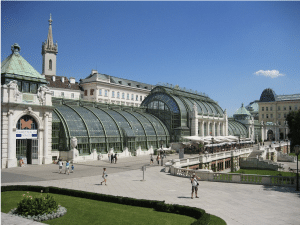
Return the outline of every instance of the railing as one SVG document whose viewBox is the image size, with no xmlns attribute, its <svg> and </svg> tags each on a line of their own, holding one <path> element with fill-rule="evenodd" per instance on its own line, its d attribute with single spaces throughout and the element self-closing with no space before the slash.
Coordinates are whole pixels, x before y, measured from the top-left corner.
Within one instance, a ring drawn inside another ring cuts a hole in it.
<svg viewBox="0 0 300 225">
<path fill-rule="evenodd" d="M 246 148 L 244 149 L 230 150 L 230 151 L 214 153 L 209 154 L 205 154 L 195 157 L 184 159 L 180 159 L 172 162 L 176 163 L 173 165 L 177 167 L 193 165 L 200 163 L 207 163 L 213 161 L 224 159 L 234 156 L 237 156 L 250 153 L 252 152 L 252 149 L 250 148 Z"/>
<path fill-rule="evenodd" d="M 186 169 L 171 167 L 170 172 L 172 175 L 184 177 L 191 177 L 194 173 L 199 177 L 200 177 L 202 181 L 225 182 L 233 183 L 250 184 L 266 185 L 281 186 L 295 186 L 296 182 L 296 176 L 292 177 L 280 176 L 260 175 L 252 174 L 225 173 L 212 172 L 208 171 L 203 171 L 188 169 Z"/>
</svg>

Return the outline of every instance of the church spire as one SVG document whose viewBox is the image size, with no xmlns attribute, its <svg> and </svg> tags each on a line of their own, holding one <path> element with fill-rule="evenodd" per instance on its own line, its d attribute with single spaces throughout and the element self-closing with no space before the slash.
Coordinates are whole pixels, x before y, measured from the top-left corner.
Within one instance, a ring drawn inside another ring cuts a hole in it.
<svg viewBox="0 0 300 225">
<path fill-rule="evenodd" d="M 53 22 L 52 17 L 50 13 L 50 19 L 48 20 L 49 24 L 48 34 L 47 39 L 43 44 L 42 50 L 42 54 L 46 52 L 51 52 L 57 54 L 58 50 L 57 52 L 58 47 L 56 42 L 54 45 L 53 41 L 52 28 L 52 20 Z"/>
<path fill-rule="evenodd" d="M 56 56 L 58 52 L 58 46 L 56 42 L 54 45 L 53 41 L 52 28 L 52 17 L 50 13 L 50 19 L 48 20 L 49 24 L 48 34 L 47 39 L 44 43 L 43 41 L 42 48 L 43 61 L 42 74 L 45 75 L 56 75 Z"/>
<path fill-rule="evenodd" d="M 47 46 L 48 48 L 52 48 L 53 47 L 53 43 L 52 28 L 52 23 L 51 12 L 50 14 L 50 19 L 48 20 L 49 22 L 49 27 L 47 41 Z"/>
</svg>

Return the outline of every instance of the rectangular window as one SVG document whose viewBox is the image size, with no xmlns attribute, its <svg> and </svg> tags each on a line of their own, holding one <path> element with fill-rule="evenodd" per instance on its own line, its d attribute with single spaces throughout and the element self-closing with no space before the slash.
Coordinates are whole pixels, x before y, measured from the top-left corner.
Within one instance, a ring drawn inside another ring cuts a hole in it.
<svg viewBox="0 0 300 225">
<path fill-rule="evenodd" d="M 84 90 L 84 96 L 87 96 L 87 90 Z"/>
<path fill-rule="evenodd" d="M 127 100 L 129 100 L 130 96 L 131 95 L 127 94 Z"/>
<path fill-rule="evenodd" d="M 273 114 L 270 114 L 270 118 L 272 119 L 273 118 Z"/>
<path fill-rule="evenodd" d="M 102 89 L 99 89 L 99 96 L 102 96 Z"/>
<path fill-rule="evenodd" d="M 115 95 L 115 92 L 113 90 L 112 92 L 112 96 L 114 99 Z"/>
<path fill-rule="evenodd" d="M 262 114 L 262 119 L 264 119 L 264 114 Z"/>
<path fill-rule="evenodd" d="M 279 105 L 278 107 L 278 111 L 280 111 L 281 110 Z"/>
<path fill-rule="evenodd" d="M 120 98 L 120 94 L 121 93 L 117 92 L 117 98 Z"/>
<path fill-rule="evenodd" d="M 264 111 L 264 107 L 262 107 L 262 111 Z"/>
<path fill-rule="evenodd" d="M 272 107 L 270 107 L 270 111 L 272 111 Z"/>
<path fill-rule="evenodd" d="M 136 101 L 138 101 L 138 95 L 136 95 Z"/>
<path fill-rule="evenodd" d="M 285 107 L 284 105 L 283 110 L 286 110 L 286 106 Z"/>
<path fill-rule="evenodd" d="M 106 89 L 105 91 L 105 97 L 109 96 L 108 95 L 108 91 Z"/>
<path fill-rule="evenodd" d="M 266 114 L 266 118 L 269 118 L 268 114 Z"/>
<path fill-rule="evenodd" d="M 278 118 L 281 118 L 281 114 L 278 114 Z"/>
<path fill-rule="evenodd" d="M 94 90 L 95 89 L 90 89 L 90 96 L 93 96 Z"/>
<path fill-rule="evenodd" d="M 71 93 L 71 98 L 74 98 L 74 93 Z"/>
<path fill-rule="evenodd" d="M 289 106 L 289 110 L 292 110 L 292 108 L 293 107 Z"/>
<path fill-rule="evenodd" d="M 144 100 L 143 99 L 141 95 L 140 97 L 140 101 Z"/>
<path fill-rule="evenodd" d="M 31 83 L 30 86 L 30 93 L 36 94 L 37 92 L 37 84 L 35 83 Z"/>
<path fill-rule="evenodd" d="M 125 93 L 122 93 L 122 99 L 125 99 Z"/>
<path fill-rule="evenodd" d="M 282 122 L 278 121 L 278 125 L 281 125 L 281 123 Z"/>
<path fill-rule="evenodd" d="M 284 113 L 284 118 L 286 118 L 286 113 Z"/>
<path fill-rule="evenodd" d="M 268 111 L 268 107 L 266 107 L 266 111 Z"/>
<path fill-rule="evenodd" d="M 134 95 L 132 93 L 131 98 L 131 100 L 134 100 Z"/>
<path fill-rule="evenodd" d="M 21 83 L 23 84 L 22 91 L 26 93 L 27 92 L 28 94 L 29 90 L 29 84 L 30 83 L 26 82 Z"/>
</svg>

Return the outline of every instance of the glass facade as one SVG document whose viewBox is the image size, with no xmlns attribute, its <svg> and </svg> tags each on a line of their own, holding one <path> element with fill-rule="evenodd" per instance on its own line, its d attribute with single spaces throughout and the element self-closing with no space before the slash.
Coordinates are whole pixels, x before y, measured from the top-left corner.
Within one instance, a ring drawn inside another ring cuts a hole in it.
<svg viewBox="0 0 300 225">
<path fill-rule="evenodd" d="M 89 154 L 95 149 L 99 152 L 106 152 L 111 148 L 118 152 L 122 151 L 127 146 L 130 152 L 136 150 L 139 146 L 145 150 L 151 147 L 158 148 L 160 140 L 164 140 L 164 143 L 169 144 L 169 133 L 165 125 L 152 115 L 137 107 L 138 112 L 127 106 L 112 106 L 109 108 L 106 104 L 76 101 L 59 99 L 61 100 L 55 102 L 55 109 L 53 113 L 52 150 L 70 150 L 70 139 L 75 136 L 78 141 L 77 149 L 81 155 Z"/>
<path fill-rule="evenodd" d="M 197 107 L 198 113 L 206 116 L 223 117 L 223 111 L 219 105 L 214 101 L 207 96 L 191 93 L 173 88 L 162 86 L 156 86 L 151 92 L 144 100 L 141 105 L 141 106 L 146 108 L 148 112 L 159 118 L 166 126 L 169 131 L 170 135 L 170 141 L 173 142 L 183 141 L 182 136 L 189 136 L 190 134 L 189 114 L 193 109 L 194 105 Z M 204 127 L 204 132 L 206 136 L 207 130 L 211 135 L 212 132 L 217 133 L 217 130 L 212 130 L 212 127 L 205 124 Z"/>
</svg>

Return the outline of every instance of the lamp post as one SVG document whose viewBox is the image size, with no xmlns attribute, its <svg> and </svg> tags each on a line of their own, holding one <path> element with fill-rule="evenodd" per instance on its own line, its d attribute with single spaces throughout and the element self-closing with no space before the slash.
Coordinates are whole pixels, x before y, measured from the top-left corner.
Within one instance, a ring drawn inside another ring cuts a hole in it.
<svg viewBox="0 0 300 225">
<path fill-rule="evenodd" d="M 213 137 L 211 138 L 212 142 L 212 153 L 214 153 L 213 150 L 214 138 Z"/>
<path fill-rule="evenodd" d="M 299 182 L 298 178 L 299 180 L 298 171 L 298 156 L 300 152 L 300 146 L 299 145 L 295 145 L 297 146 L 294 146 L 295 153 L 297 157 L 297 170 L 296 177 L 297 175 L 296 180 L 296 191 L 299 191 Z"/>
</svg>

